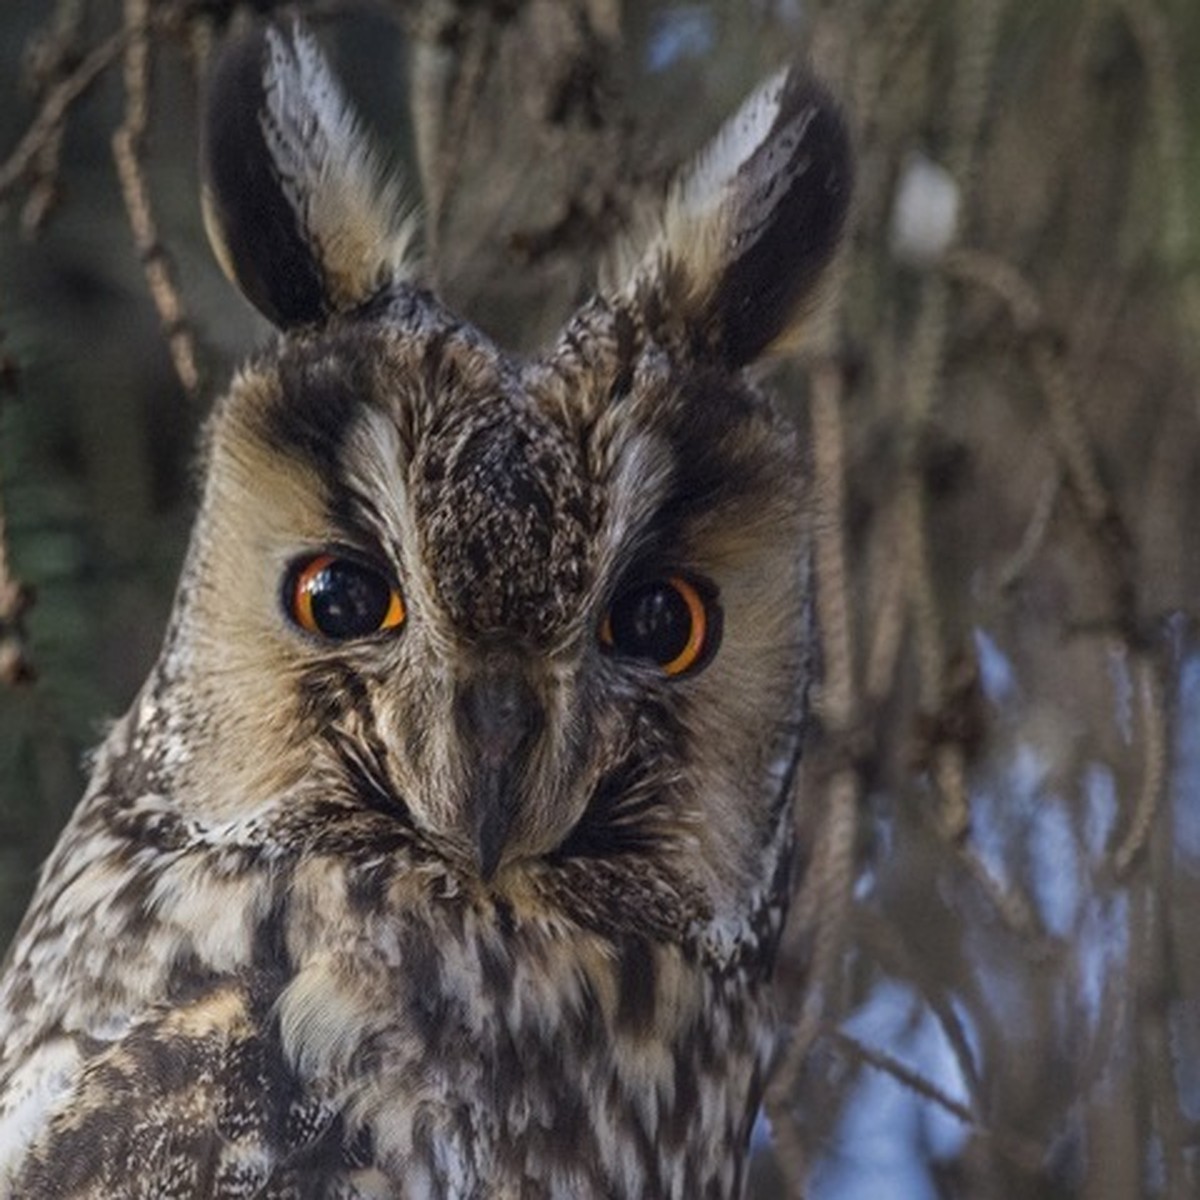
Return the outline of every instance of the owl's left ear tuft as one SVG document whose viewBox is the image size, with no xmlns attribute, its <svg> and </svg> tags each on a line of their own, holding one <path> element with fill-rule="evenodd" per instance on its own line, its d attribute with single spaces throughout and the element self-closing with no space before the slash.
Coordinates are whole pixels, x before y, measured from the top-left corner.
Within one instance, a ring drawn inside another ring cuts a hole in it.
<svg viewBox="0 0 1200 1200">
<path fill-rule="evenodd" d="M 223 49 L 208 86 L 201 145 L 204 221 L 216 255 L 226 273 L 258 309 L 280 329 L 301 325 L 360 307 L 389 286 L 408 278 L 412 223 L 404 218 L 394 184 L 385 178 L 375 154 L 315 39 L 297 20 L 287 25 L 265 25 Z"/>
<path fill-rule="evenodd" d="M 689 350 L 733 368 L 743 367 L 774 347 L 793 339 L 820 298 L 820 285 L 837 248 L 850 202 L 853 168 L 849 138 L 835 102 L 805 71 L 795 67 L 778 73 L 759 88 L 675 182 L 646 239 L 626 254 L 618 284 L 654 329 L 684 341 Z"/>
</svg>

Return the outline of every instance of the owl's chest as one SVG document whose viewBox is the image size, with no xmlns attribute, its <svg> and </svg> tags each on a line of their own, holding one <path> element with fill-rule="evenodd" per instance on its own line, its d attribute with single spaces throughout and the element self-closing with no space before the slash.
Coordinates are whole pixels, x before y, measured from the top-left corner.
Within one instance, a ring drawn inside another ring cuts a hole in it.
<svg viewBox="0 0 1200 1200">
<path fill-rule="evenodd" d="M 282 1051 L 305 1092 L 315 1090 L 339 1113 L 349 1172 L 366 1170 L 396 1189 L 394 1195 L 459 1200 L 487 1197 L 731 1197 L 740 1194 L 743 1157 L 762 1086 L 770 1039 L 755 998 L 733 975 L 719 978 L 675 946 L 573 930 L 526 930 L 479 920 L 452 929 L 438 922 L 406 928 L 383 952 L 349 945 L 311 957 L 288 984 L 275 1006 Z"/>
</svg>

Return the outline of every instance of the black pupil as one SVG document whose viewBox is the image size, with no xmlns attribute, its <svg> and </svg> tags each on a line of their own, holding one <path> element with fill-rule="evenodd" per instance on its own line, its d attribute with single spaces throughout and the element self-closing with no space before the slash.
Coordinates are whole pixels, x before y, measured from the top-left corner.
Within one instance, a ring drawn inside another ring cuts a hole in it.
<svg viewBox="0 0 1200 1200">
<path fill-rule="evenodd" d="M 687 646 L 692 630 L 691 612 L 684 598 L 676 588 L 667 582 L 659 581 L 631 591 L 618 598 L 610 610 L 610 628 L 614 648 L 621 653 L 634 657 L 649 659 L 661 665 L 669 664 L 681 654 Z"/>
<path fill-rule="evenodd" d="M 331 638 L 349 638 L 363 636 L 378 631 L 388 613 L 391 597 L 391 586 L 374 571 L 348 560 L 338 560 L 328 564 L 307 584 L 314 623 L 322 633 Z"/>
</svg>

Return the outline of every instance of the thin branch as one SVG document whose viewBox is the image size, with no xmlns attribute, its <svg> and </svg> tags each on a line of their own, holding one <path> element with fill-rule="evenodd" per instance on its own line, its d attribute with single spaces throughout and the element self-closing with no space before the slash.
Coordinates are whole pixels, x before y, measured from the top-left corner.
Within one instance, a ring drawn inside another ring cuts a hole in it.
<svg viewBox="0 0 1200 1200">
<path fill-rule="evenodd" d="M 946 654 L 928 544 L 926 499 L 917 456 L 921 437 L 936 402 L 943 373 L 950 314 L 948 281 L 940 274 L 927 277 L 904 389 L 905 419 L 905 466 L 897 498 L 918 668 L 918 704 L 924 714 L 941 714 L 948 701 Z M 963 17 L 958 32 L 955 84 L 954 120 L 949 165 L 966 203 L 972 199 L 984 111 L 990 85 L 1002 0 L 984 0 Z M 947 840 L 958 845 L 971 824 L 965 776 L 965 757 L 961 744 L 946 740 L 931 747 L 930 763 L 940 802 L 937 819 Z M 945 723 L 933 715 L 934 727 Z"/>
<path fill-rule="evenodd" d="M 22 208 L 20 223 L 22 235 L 30 240 L 39 233 L 59 199 L 59 186 L 60 162 L 65 126 L 61 124 L 54 128 L 41 146 L 35 158 L 34 177 L 29 194 Z"/>
<path fill-rule="evenodd" d="M 852 745 L 859 709 L 851 621 L 853 611 L 845 545 L 845 459 L 842 426 L 843 371 L 840 362 L 827 353 L 811 371 L 814 478 L 813 520 L 816 566 L 816 602 L 825 669 L 817 708 L 836 764 L 824 794 L 824 807 L 813 855 L 794 918 L 802 931 L 812 930 L 811 956 L 802 1006 L 770 1088 L 767 1102 L 777 1133 L 777 1151 L 794 1186 L 799 1188 L 804 1177 L 803 1144 L 794 1125 L 793 1107 L 798 1077 L 836 983 L 846 944 L 845 934 L 853 887 L 859 806 L 862 792 L 861 765 Z"/>
<path fill-rule="evenodd" d="M 85 12 L 84 0 L 57 0 L 49 31 L 32 45 L 27 53 L 28 69 L 39 94 L 43 94 L 71 72 L 78 54 L 77 47 Z M 29 194 L 22 209 L 20 225 L 23 236 L 31 239 L 39 232 L 58 201 L 60 189 L 58 184 L 65 120 L 54 127 L 35 156 Z"/>
<path fill-rule="evenodd" d="M 1135 662 L 1144 746 L 1142 778 L 1128 830 L 1113 854 L 1113 865 L 1118 877 L 1124 877 L 1147 846 L 1165 788 L 1168 759 L 1168 745 L 1164 690 L 1160 674 L 1147 654 L 1138 653 Z"/>
<path fill-rule="evenodd" d="M 13 575 L 9 562 L 6 518 L 2 494 L 0 494 L 0 683 L 10 686 L 29 683 L 36 677 L 28 652 L 23 620 L 32 602 L 32 592 Z"/>
<path fill-rule="evenodd" d="M 125 0 L 125 25 L 128 36 L 124 54 L 125 119 L 113 136 L 112 148 L 125 206 L 150 294 L 166 335 L 175 372 L 188 396 L 195 396 L 199 387 L 194 338 L 184 304 L 175 283 L 167 252 L 160 240 L 141 158 L 148 119 L 148 98 L 151 44 L 149 34 L 150 0 Z"/>
<path fill-rule="evenodd" d="M 1036 1143 L 1013 1134 L 992 1129 L 971 1107 L 955 1099 L 923 1075 L 886 1052 L 866 1045 L 838 1028 L 826 1024 L 820 1033 L 850 1059 L 888 1075 L 914 1093 L 934 1104 L 992 1142 L 1006 1157 L 1030 1170 L 1036 1170 L 1045 1158 L 1044 1149 Z"/>
<path fill-rule="evenodd" d="M 123 28 L 106 39 L 88 53 L 76 69 L 49 92 L 37 115 L 14 150 L 0 166 L 0 200 L 28 176 L 36 173 L 39 156 L 45 152 L 45 146 L 56 137 L 71 106 L 87 91 L 100 75 L 121 54 L 133 31 Z"/>
<path fill-rule="evenodd" d="M 492 65 L 496 47 L 496 17 L 489 12 L 473 13 L 455 0 L 449 0 L 423 9 L 414 36 L 410 92 L 418 163 L 426 212 L 425 232 L 431 277 L 436 280 L 441 258 L 440 246 L 446 215 L 458 183 L 469 124 Z"/>
<path fill-rule="evenodd" d="M 1060 470 L 1054 469 L 1043 481 L 1039 489 L 1028 524 L 1017 548 L 997 573 L 997 585 L 1004 592 L 1015 586 L 1029 568 L 1045 542 L 1061 489 L 1062 475 Z"/>
<path fill-rule="evenodd" d="M 1172 994 L 1175 988 L 1166 915 L 1169 910 L 1169 876 L 1173 847 L 1162 829 L 1154 840 L 1150 866 L 1134 891 L 1133 982 L 1137 1002 L 1136 1031 L 1141 1052 L 1136 1094 L 1145 1105 L 1161 1158 L 1163 1184 L 1160 1194 L 1167 1200 L 1188 1200 L 1195 1196 L 1196 1170 L 1177 1078 L 1178 1065 L 1169 1019 Z"/>
<path fill-rule="evenodd" d="M 849 1057 L 858 1062 L 890 1075 L 910 1090 L 935 1104 L 964 1123 L 974 1128 L 983 1129 L 984 1125 L 980 1117 L 966 1104 L 955 1099 L 924 1076 L 884 1051 L 870 1047 L 835 1026 L 824 1024 L 820 1034 L 832 1042 Z"/>
<path fill-rule="evenodd" d="M 7 523 L 3 492 L 0 487 L 0 683 L 10 686 L 31 682 L 35 674 L 28 652 L 24 624 L 24 618 L 32 602 L 32 591 L 16 577 L 10 564 Z"/>
<path fill-rule="evenodd" d="M 1194 196 L 1191 191 L 1192 170 L 1188 148 L 1192 138 L 1180 93 L 1177 43 L 1169 21 L 1155 0 L 1121 0 L 1121 5 L 1144 62 L 1149 109 L 1149 127 L 1157 157 L 1157 190 L 1161 198 L 1161 252 L 1169 270 L 1177 273 L 1181 315 L 1185 324 L 1194 361 L 1196 342 L 1200 334 L 1200 273 L 1195 266 Z"/>
<path fill-rule="evenodd" d="M 835 734 L 845 733 L 855 722 L 858 704 L 851 626 L 853 609 L 845 543 L 845 454 L 841 411 L 842 387 L 841 365 L 827 358 L 812 371 L 812 417 L 814 472 L 813 521 L 817 579 L 816 601 L 824 668 L 820 694 L 820 712 L 824 727 Z"/>
<path fill-rule="evenodd" d="M 985 288 L 1003 302 L 1017 332 L 1024 335 L 1030 369 L 1045 399 L 1055 448 L 1066 481 L 1078 503 L 1086 525 L 1107 571 L 1113 607 L 1113 620 L 1124 640 L 1131 645 L 1140 640 L 1136 627 L 1136 601 L 1131 558 L 1132 541 L 1125 522 L 1102 478 L 1091 441 L 1080 412 L 1078 394 L 1069 373 L 1061 340 L 1045 324 L 1044 307 L 1036 289 L 1012 264 L 980 252 L 958 251 L 947 257 L 945 267 L 950 274 Z"/>
<path fill-rule="evenodd" d="M 874 631 L 868 650 L 864 687 L 867 703 L 874 707 L 882 704 L 893 690 L 902 652 L 909 614 L 906 590 L 906 572 L 904 558 L 888 553 L 879 570 L 880 578 L 867 593 L 875 600 L 868 627 Z M 891 513 L 890 520 L 894 524 L 897 515 Z M 885 534 L 885 544 L 892 544 Z"/>
</svg>

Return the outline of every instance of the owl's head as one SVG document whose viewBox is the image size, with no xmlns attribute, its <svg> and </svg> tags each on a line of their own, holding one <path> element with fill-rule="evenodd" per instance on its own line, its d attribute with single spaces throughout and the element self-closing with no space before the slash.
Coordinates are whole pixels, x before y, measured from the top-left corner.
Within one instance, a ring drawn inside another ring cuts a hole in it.
<svg viewBox="0 0 1200 1200">
<path fill-rule="evenodd" d="M 300 28 L 268 27 L 226 53 L 211 85 L 205 148 L 205 218 L 224 269 L 282 335 L 238 375 L 211 420 L 203 505 L 152 699 L 188 696 L 187 733 L 173 751 L 176 795 L 191 821 L 234 839 L 275 838 L 385 852 L 403 846 L 472 887 L 516 888 L 533 873 L 630 863 L 649 896 L 691 895 L 715 910 L 760 885 L 764 858 L 785 821 L 811 663 L 803 461 L 792 426 L 743 375 L 746 368 L 794 336 L 814 304 L 844 221 L 850 173 L 846 135 L 831 103 L 800 71 L 783 72 L 758 90 L 675 184 L 600 293 L 569 320 L 557 342 L 535 360 L 514 359 L 421 288 L 407 224 L 314 40 Z"/>
</svg>

